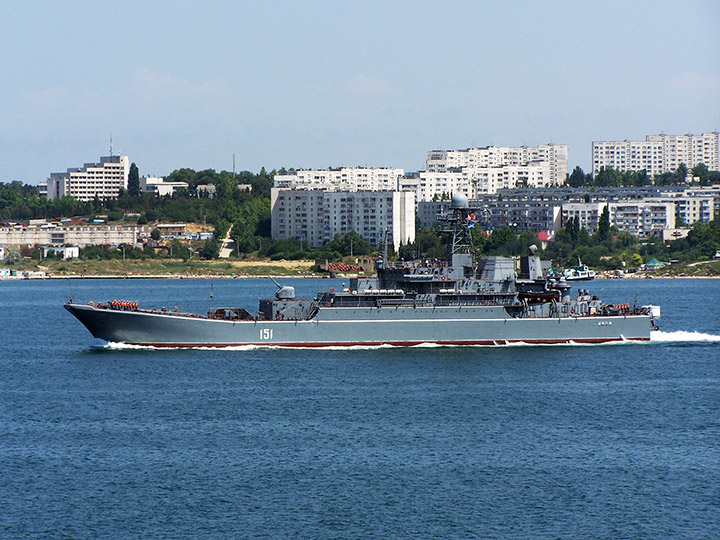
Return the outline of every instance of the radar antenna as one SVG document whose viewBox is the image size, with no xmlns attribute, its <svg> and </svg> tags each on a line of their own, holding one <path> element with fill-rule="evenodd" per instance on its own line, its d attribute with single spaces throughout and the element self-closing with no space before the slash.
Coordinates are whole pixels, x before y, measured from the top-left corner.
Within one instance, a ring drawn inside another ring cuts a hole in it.
<svg viewBox="0 0 720 540">
<path fill-rule="evenodd" d="M 453 195 L 450 207 L 450 213 L 437 217 L 438 221 L 445 224 L 445 228 L 438 232 L 449 235 L 451 240 L 448 246 L 448 259 L 452 259 L 452 256 L 456 254 L 468 254 L 474 256 L 474 249 L 471 231 L 478 224 L 486 224 L 489 220 L 489 212 L 486 208 L 476 207 L 471 207 L 468 202 L 467 197 L 461 194 Z"/>
</svg>

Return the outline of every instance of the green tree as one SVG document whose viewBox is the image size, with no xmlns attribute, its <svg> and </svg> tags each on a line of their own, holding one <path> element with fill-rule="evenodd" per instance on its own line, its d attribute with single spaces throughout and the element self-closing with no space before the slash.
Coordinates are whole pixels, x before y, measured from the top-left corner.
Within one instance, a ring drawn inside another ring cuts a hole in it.
<svg viewBox="0 0 720 540">
<path fill-rule="evenodd" d="M 607 241 L 610 237 L 610 222 L 608 206 L 606 205 L 604 208 L 598 221 L 597 238 L 600 242 Z"/>
<path fill-rule="evenodd" d="M 371 248 L 365 239 L 353 230 L 343 235 L 336 235 L 334 239 L 326 246 L 329 250 L 340 252 L 343 256 L 354 255 L 365 255 L 371 253 Z"/>
<path fill-rule="evenodd" d="M 159 230 L 159 229 L 154 228 L 151 232 L 151 238 L 156 241 L 157 241 L 161 238 L 161 234 Z"/>
<path fill-rule="evenodd" d="M 681 185 L 685 182 L 688 175 L 688 168 L 685 163 L 681 163 L 676 170 L 676 180 L 677 184 Z"/>
<path fill-rule="evenodd" d="M 704 163 L 700 163 L 693 167 L 691 172 L 693 177 L 697 177 L 702 185 L 705 185 L 707 181 L 709 175 L 709 171 L 707 167 Z"/>
<path fill-rule="evenodd" d="M 219 254 L 219 245 L 217 241 L 213 238 L 207 240 L 199 252 L 199 255 L 203 258 L 209 260 L 218 258 Z"/>
<path fill-rule="evenodd" d="M 576 166 L 570 175 L 567 180 L 567 184 L 571 187 L 581 187 L 586 185 L 586 176 L 582 168 Z"/>
<path fill-rule="evenodd" d="M 622 174 L 618 171 L 612 168 L 603 167 L 594 178 L 594 185 L 598 187 L 616 187 L 622 185 Z"/>
<path fill-rule="evenodd" d="M 128 187 L 127 192 L 131 198 L 138 198 L 140 195 L 140 190 L 139 173 L 138 168 L 135 163 L 132 163 L 129 170 L 128 179 Z"/>
</svg>

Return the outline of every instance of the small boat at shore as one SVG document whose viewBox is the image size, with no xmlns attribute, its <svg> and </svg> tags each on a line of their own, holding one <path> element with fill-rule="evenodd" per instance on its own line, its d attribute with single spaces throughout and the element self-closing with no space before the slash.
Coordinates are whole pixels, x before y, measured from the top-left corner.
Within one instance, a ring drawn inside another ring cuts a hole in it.
<svg viewBox="0 0 720 540">
<path fill-rule="evenodd" d="M 586 265 L 582 263 L 580 258 L 578 256 L 578 265 L 574 267 L 567 269 L 563 272 L 563 277 L 568 281 L 586 281 L 593 280 L 596 275 L 595 271 L 591 269 Z"/>
</svg>

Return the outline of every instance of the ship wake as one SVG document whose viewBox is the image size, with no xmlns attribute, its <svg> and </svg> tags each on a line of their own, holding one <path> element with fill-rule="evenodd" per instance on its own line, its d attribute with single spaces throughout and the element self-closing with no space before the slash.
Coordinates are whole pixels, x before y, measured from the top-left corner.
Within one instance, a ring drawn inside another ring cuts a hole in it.
<svg viewBox="0 0 720 540">
<path fill-rule="evenodd" d="M 695 331 L 684 331 L 680 330 L 678 331 L 665 332 L 663 331 L 653 331 L 650 335 L 650 341 L 653 343 L 703 343 L 720 342 L 720 335 L 709 334 Z"/>
</svg>

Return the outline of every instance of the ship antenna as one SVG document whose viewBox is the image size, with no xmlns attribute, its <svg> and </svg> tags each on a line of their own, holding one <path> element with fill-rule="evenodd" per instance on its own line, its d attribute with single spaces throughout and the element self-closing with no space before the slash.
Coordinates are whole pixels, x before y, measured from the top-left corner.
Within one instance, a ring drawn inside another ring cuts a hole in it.
<svg viewBox="0 0 720 540">
<path fill-rule="evenodd" d="M 69 278 L 66 278 L 68 285 L 70 297 L 69 299 L 69 303 L 72 303 L 74 298 L 74 295 L 72 290 L 71 283 Z"/>
<path fill-rule="evenodd" d="M 386 228 L 384 237 L 383 258 L 383 266 L 384 268 L 388 268 L 388 231 Z"/>
<path fill-rule="evenodd" d="M 279 289 L 283 288 L 282 287 L 272 276 L 268 276 L 269 279 L 273 281 L 273 282 L 278 288 Z"/>
</svg>

